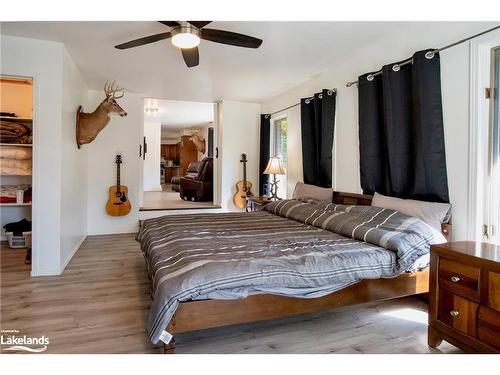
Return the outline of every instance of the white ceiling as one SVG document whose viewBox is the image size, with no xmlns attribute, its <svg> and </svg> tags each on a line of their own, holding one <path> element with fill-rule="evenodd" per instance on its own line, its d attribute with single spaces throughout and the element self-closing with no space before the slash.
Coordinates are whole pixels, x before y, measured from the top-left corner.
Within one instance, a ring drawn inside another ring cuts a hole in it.
<svg viewBox="0 0 500 375">
<path fill-rule="evenodd" d="M 208 103 L 171 100 L 145 99 L 144 104 L 144 108 L 157 108 L 158 112 L 145 112 L 145 120 L 148 121 L 160 122 L 162 125 L 162 129 L 178 129 L 191 128 L 206 124 L 214 121 L 214 103 Z"/>
<path fill-rule="evenodd" d="M 413 53 L 412 48 L 438 47 L 489 28 L 498 24 L 490 22 L 279 22 L 214 22 L 207 27 L 243 33 L 263 39 L 263 45 L 256 50 L 223 45 L 203 40 L 200 46 L 200 65 L 193 68 L 186 68 L 180 52 L 167 40 L 127 50 L 117 50 L 112 46 L 143 36 L 168 31 L 168 27 L 153 21 L 142 22 L 1 22 L 1 34 L 22 36 L 63 42 L 77 64 L 90 88 L 101 89 L 106 80 L 113 79 L 128 90 L 156 98 L 210 102 L 222 99 L 262 102 L 287 90 L 355 54 L 357 49 L 379 42 L 388 38 Z"/>
</svg>

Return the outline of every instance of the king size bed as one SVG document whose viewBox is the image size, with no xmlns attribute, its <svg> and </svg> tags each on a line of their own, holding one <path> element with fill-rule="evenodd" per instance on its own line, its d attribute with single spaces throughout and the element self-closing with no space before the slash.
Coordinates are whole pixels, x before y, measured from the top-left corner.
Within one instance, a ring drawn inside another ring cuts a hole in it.
<svg viewBox="0 0 500 375">
<path fill-rule="evenodd" d="M 144 255 L 151 283 L 152 304 L 147 324 L 148 335 L 153 344 L 164 342 L 164 353 L 173 353 L 175 349 L 174 335 L 178 333 L 302 314 L 361 303 L 424 293 L 428 292 L 428 252 L 431 244 L 444 242 L 451 228 L 445 224 L 441 233 L 419 219 L 394 210 L 371 206 L 371 196 L 335 192 L 331 201 L 306 198 L 277 201 L 266 205 L 263 211 L 247 213 L 199 214 L 167 216 L 145 220 L 137 237 Z"/>
</svg>

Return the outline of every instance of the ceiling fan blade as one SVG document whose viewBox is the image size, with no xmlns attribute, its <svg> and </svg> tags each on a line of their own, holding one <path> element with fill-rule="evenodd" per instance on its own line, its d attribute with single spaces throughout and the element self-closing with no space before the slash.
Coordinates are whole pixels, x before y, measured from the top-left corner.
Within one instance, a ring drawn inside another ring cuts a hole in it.
<svg viewBox="0 0 500 375">
<path fill-rule="evenodd" d="M 196 27 L 200 29 L 205 26 L 211 23 L 213 21 L 187 21 L 187 22 Z"/>
<path fill-rule="evenodd" d="M 203 28 L 201 31 L 201 39 L 208 40 L 214 42 L 236 46 L 250 48 L 257 48 L 264 42 L 260 39 L 245 35 L 227 31 L 212 29 L 207 29 Z"/>
<path fill-rule="evenodd" d="M 180 23 L 176 21 L 158 21 L 158 22 L 163 24 L 164 25 L 171 27 L 175 27 L 180 26 Z"/>
<path fill-rule="evenodd" d="M 166 33 L 163 33 L 152 35 L 134 40 L 121 44 L 115 46 L 115 48 L 120 49 L 126 49 L 135 47 L 151 43 L 170 38 L 172 33 L 168 32 L 164 32 Z"/>
<path fill-rule="evenodd" d="M 188 67 L 193 67 L 198 65 L 199 63 L 199 52 L 198 47 L 193 47 L 195 48 L 186 49 L 182 49 L 182 54 L 185 62 Z"/>
</svg>

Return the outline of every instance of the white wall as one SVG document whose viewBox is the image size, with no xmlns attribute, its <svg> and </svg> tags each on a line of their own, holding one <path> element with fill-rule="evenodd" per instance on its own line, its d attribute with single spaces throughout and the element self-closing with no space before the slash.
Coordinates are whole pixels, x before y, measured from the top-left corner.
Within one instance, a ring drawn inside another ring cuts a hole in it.
<svg viewBox="0 0 500 375">
<path fill-rule="evenodd" d="M 160 182 L 160 167 L 161 145 L 161 122 L 144 121 L 144 137 L 146 137 L 147 147 L 147 151 L 143 167 L 143 191 L 160 191 L 162 190 Z"/>
<path fill-rule="evenodd" d="M 453 240 L 467 240 L 468 225 L 467 220 L 469 194 L 468 185 L 469 149 L 469 96 L 470 92 L 469 71 L 469 44 L 465 43 L 441 52 L 441 76 L 443 111 L 448 181 L 450 200 L 453 206 Z"/>
<path fill-rule="evenodd" d="M 61 147 L 62 156 L 61 161 L 61 238 L 60 258 L 61 270 L 65 267 L 86 237 L 87 233 L 87 161 L 86 148 L 78 150 L 75 138 L 75 115 L 79 106 L 86 106 L 87 96 L 87 88 L 77 67 L 68 53 L 64 48 L 63 57 L 63 81 Z"/>
<path fill-rule="evenodd" d="M 88 235 L 105 234 L 130 233 L 138 231 L 138 215 L 140 203 L 140 192 L 142 184 L 142 159 L 139 155 L 139 146 L 142 142 L 144 118 L 143 113 L 143 99 L 140 94 L 125 92 L 124 97 L 118 100 L 121 107 L 128 113 L 128 117 L 111 116 L 111 120 L 92 143 L 83 146 L 87 151 L 88 169 L 87 175 L 88 201 L 87 209 L 88 219 Z M 105 210 L 109 187 L 116 184 L 116 170 L 115 157 L 117 152 L 121 152 L 123 163 L 121 167 L 121 183 L 129 187 L 129 198 L 131 202 L 132 209 L 128 216 L 114 217 L 108 215 Z M 102 91 L 88 90 L 88 105 L 85 109 L 86 112 L 93 111 L 105 97 Z"/>
<path fill-rule="evenodd" d="M 3 35 L 0 40 L 1 46 L 1 74 L 8 74 L 34 77 L 34 105 L 33 190 L 33 247 L 32 274 L 36 275 L 57 274 L 60 268 L 60 205 L 61 157 L 61 120 L 63 47 L 60 43 L 7 36 Z"/>
<path fill-rule="evenodd" d="M 335 190 L 360 193 L 358 126 L 357 87 L 345 88 L 346 81 L 356 80 L 359 75 L 371 71 L 378 70 L 382 65 L 409 57 L 417 50 L 424 49 L 434 45 L 432 36 L 427 35 L 418 40 L 392 40 L 387 42 L 361 48 L 356 56 L 337 65 L 321 74 L 262 104 L 262 113 L 271 113 L 299 102 L 301 98 L 310 96 L 324 88 L 337 88 L 337 102 L 334 149 L 333 186 Z M 441 72 L 446 151 L 450 198 L 453 208 L 454 239 L 464 239 L 466 235 L 467 200 L 468 198 L 467 185 L 469 106 L 469 45 L 465 43 L 441 52 Z M 291 194 L 296 181 L 302 181 L 300 126 L 300 106 L 287 110 L 289 131 L 288 135 L 290 144 L 289 150 L 288 193 Z"/>
<path fill-rule="evenodd" d="M 34 77 L 33 174 L 33 205 L 32 209 L 33 229 L 32 243 L 33 247 L 32 275 L 37 276 L 59 274 L 71 254 L 71 250 L 85 231 L 83 206 L 86 198 L 85 189 L 74 192 L 74 199 L 79 199 L 80 203 L 69 202 L 69 194 L 73 193 L 72 189 L 81 181 L 78 170 L 85 162 L 85 158 L 79 159 L 74 151 L 69 149 L 70 134 L 74 134 L 74 122 L 69 120 L 69 112 L 73 111 L 73 106 L 82 92 L 81 79 L 62 43 L 1 35 L 0 41 L 1 55 L 0 68 L 1 74 Z M 66 223 L 62 223 L 61 215 L 65 215 Z M 78 225 L 83 225 L 78 230 L 74 229 Z M 71 211 L 71 218 L 67 216 Z"/>
<path fill-rule="evenodd" d="M 260 104 L 239 102 L 223 100 L 221 106 L 222 123 L 219 125 L 221 134 L 219 136 L 220 143 L 219 148 L 219 158 L 221 158 L 221 205 L 223 209 L 230 210 L 241 210 L 232 203 L 233 196 L 236 192 L 235 184 L 243 178 L 243 173 L 242 164 L 240 161 L 242 152 L 246 154 L 248 159 L 247 168 L 247 179 L 253 183 L 253 191 L 258 192 L 259 141 L 260 135 Z"/>
</svg>

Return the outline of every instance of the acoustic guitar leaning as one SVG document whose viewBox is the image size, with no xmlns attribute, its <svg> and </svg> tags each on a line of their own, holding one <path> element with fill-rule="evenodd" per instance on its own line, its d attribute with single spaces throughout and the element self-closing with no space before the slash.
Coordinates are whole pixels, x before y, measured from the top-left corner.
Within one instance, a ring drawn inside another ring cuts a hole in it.
<svg viewBox="0 0 500 375">
<path fill-rule="evenodd" d="M 233 197 L 233 202 L 237 207 L 242 208 L 246 208 L 246 196 L 253 195 L 251 191 L 252 185 L 251 181 L 247 181 L 246 168 L 247 158 L 246 154 L 242 154 L 241 157 L 240 162 L 243 163 L 243 180 L 236 183 L 236 187 L 237 191 Z"/>
<path fill-rule="evenodd" d="M 109 215 L 114 216 L 124 216 L 129 214 L 131 210 L 131 206 L 130 202 L 128 198 L 128 187 L 120 184 L 120 165 L 122 162 L 121 155 L 116 155 L 117 173 L 117 183 L 109 188 L 109 197 L 106 206 L 106 211 Z"/>
</svg>

